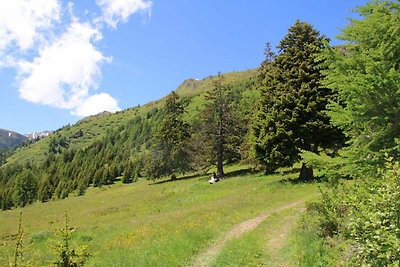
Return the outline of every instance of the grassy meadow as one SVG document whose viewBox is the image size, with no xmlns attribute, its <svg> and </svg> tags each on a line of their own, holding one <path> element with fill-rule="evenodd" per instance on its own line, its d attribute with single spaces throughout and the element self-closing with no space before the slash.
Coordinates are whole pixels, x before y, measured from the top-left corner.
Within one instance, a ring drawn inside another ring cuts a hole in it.
<svg viewBox="0 0 400 267">
<path fill-rule="evenodd" d="M 281 181 L 286 179 L 295 178 L 296 174 L 290 172 L 266 176 L 262 174 L 242 171 L 240 166 L 234 166 L 227 169 L 230 173 L 229 178 L 212 185 L 208 184 L 208 176 L 203 176 L 156 184 L 145 179 L 130 185 L 117 184 L 107 187 L 89 189 L 86 195 L 45 203 L 35 203 L 24 208 L 0 212 L 0 254 L 1 260 L 0 265 L 4 266 L 13 254 L 20 212 L 22 211 L 23 217 L 24 238 L 23 247 L 25 261 L 37 266 L 51 265 L 56 256 L 51 248 L 56 240 L 61 240 L 54 232 L 64 227 L 64 210 L 68 211 L 69 223 L 75 230 L 72 236 L 72 245 L 88 245 L 91 256 L 85 266 L 190 266 L 194 258 L 235 225 L 269 211 L 271 215 L 255 229 L 226 244 L 210 265 L 215 266 L 240 266 L 279 265 L 279 259 L 289 259 L 290 255 L 285 251 L 292 227 L 296 221 L 302 205 L 274 213 L 273 211 L 289 203 L 310 200 L 318 194 L 317 184 L 294 184 Z"/>
</svg>

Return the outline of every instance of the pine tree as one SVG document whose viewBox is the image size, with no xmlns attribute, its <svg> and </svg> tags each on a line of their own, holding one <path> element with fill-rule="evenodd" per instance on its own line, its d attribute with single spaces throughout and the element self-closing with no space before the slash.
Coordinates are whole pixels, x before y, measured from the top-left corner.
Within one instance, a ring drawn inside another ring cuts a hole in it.
<svg viewBox="0 0 400 267">
<path fill-rule="evenodd" d="M 332 97 L 332 92 L 328 89 L 320 87 L 320 82 L 323 77 L 317 57 L 318 54 L 328 40 L 310 25 L 304 22 L 296 21 L 278 47 L 279 53 L 275 58 L 268 53 L 268 58 L 262 65 L 260 77 L 260 87 L 262 94 L 253 118 L 251 129 L 251 141 L 254 155 L 265 167 L 267 172 L 274 172 L 278 167 L 291 166 L 300 159 L 299 154 L 301 150 L 318 152 L 320 148 L 334 148 L 340 144 L 343 137 L 339 130 L 332 126 L 329 121 L 329 117 L 325 113 L 326 105 Z M 303 165 L 300 179 L 312 179 L 312 170 Z"/>
<path fill-rule="evenodd" d="M 82 246 L 75 248 L 71 248 L 70 239 L 71 241 L 71 236 L 74 230 L 69 224 L 69 220 L 67 211 L 65 211 L 65 227 L 58 232 L 63 242 L 57 243 L 54 247 L 55 251 L 57 255 L 57 260 L 53 262 L 54 266 L 61 267 L 78 267 L 83 266 L 87 260 L 91 255 L 88 251 L 88 246 Z"/>
<path fill-rule="evenodd" d="M 18 176 L 17 177 L 15 186 L 14 191 L 13 200 L 14 198 L 14 204 L 18 206 L 24 206 L 31 203 L 35 200 L 37 196 L 38 186 L 37 182 L 31 170 L 27 169 L 26 169 Z"/>
<path fill-rule="evenodd" d="M 41 202 L 45 202 L 51 199 L 52 195 L 52 187 L 50 179 L 48 175 L 47 174 L 42 177 L 42 180 L 39 186 L 38 193 L 38 198 Z"/>
<path fill-rule="evenodd" d="M 188 155 L 186 147 L 186 143 L 190 136 L 189 125 L 183 121 L 182 117 L 185 112 L 185 107 L 181 101 L 179 95 L 173 91 L 167 98 L 164 106 L 163 117 L 160 127 L 155 138 L 155 145 L 153 151 L 153 164 L 155 164 L 151 174 L 157 178 L 163 176 L 171 175 L 171 178 L 176 178 L 176 173 L 182 173 L 186 171 L 190 168 Z"/>
<path fill-rule="evenodd" d="M 240 158 L 240 150 L 242 131 L 242 125 L 239 121 L 235 113 L 234 102 L 234 98 L 230 86 L 224 84 L 224 80 L 223 75 L 219 74 L 213 82 L 213 90 L 206 95 L 206 102 L 202 117 L 201 133 L 200 140 L 203 140 L 204 146 L 204 154 L 208 156 L 209 162 L 217 166 L 217 174 L 220 178 L 224 176 L 224 172 L 223 167 L 224 161 L 230 158 Z"/>
<path fill-rule="evenodd" d="M 125 165 L 125 167 L 122 178 L 122 183 L 131 183 L 132 181 L 133 172 L 133 168 L 132 164 L 130 160 L 128 160 Z"/>
</svg>

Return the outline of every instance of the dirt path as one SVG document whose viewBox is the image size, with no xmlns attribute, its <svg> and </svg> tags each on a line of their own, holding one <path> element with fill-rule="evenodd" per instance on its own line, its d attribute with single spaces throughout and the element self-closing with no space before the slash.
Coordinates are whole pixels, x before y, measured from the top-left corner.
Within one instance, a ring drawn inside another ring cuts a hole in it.
<svg viewBox="0 0 400 267">
<path fill-rule="evenodd" d="M 214 242 L 215 243 L 202 253 L 198 255 L 190 266 L 199 267 L 208 266 L 211 264 L 218 254 L 227 243 L 232 240 L 239 237 L 245 233 L 253 230 L 261 223 L 270 216 L 275 213 L 300 205 L 304 203 L 303 201 L 293 202 L 269 211 L 254 218 L 243 222 L 235 226 L 229 231 Z"/>
<path fill-rule="evenodd" d="M 271 258 L 268 266 L 275 266 L 284 267 L 289 266 L 284 258 L 280 254 L 280 249 L 284 246 L 289 234 L 291 229 L 295 225 L 300 214 L 304 212 L 304 207 L 300 207 L 295 209 L 289 214 L 281 219 L 278 227 L 273 229 L 268 236 L 268 241 L 266 245 L 266 249 Z"/>
</svg>

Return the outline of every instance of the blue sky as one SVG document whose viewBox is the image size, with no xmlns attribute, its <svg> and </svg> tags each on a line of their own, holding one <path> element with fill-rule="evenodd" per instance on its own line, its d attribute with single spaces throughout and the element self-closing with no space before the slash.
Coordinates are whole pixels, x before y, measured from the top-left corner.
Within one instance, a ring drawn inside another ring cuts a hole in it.
<svg viewBox="0 0 400 267">
<path fill-rule="evenodd" d="M 58 0 L 5 0 L 0 2 L 0 127 L 22 133 L 44 130 L 54 130 L 69 123 L 74 123 L 85 116 L 105 110 L 115 111 L 146 103 L 164 96 L 179 86 L 182 81 L 188 78 L 201 78 L 221 72 L 239 71 L 257 67 L 263 59 L 263 52 L 266 41 L 276 46 L 296 19 L 308 22 L 331 39 L 334 44 L 339 42 L 334 38 L 348 22 L 347 18 L 356 16 L 351 11 L 356 5 L 364 5 L 366 1 L 333 1 L 323 0 L 291 1 L 199 0 L 90 0 L 69 2 Z"/>
</svg>

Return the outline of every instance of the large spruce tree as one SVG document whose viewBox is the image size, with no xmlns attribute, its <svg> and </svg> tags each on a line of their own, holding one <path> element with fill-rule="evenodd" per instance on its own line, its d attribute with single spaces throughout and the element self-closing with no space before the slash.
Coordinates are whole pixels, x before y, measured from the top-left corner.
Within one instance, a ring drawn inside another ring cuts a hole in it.
<svg viewBox="0 0 400 267">
<path fill-rule="evenodd" d="M 270 59 L 264 62 L 260 73 L 261 80 L 259 85 L 262 92 L 260 100 L 254 114 L 251 129 L 251 142 L 255 156 L 265 167 L 267 172 L 274 172 L 278 167 L 291 166 L 300 159 L 299 153 L 302 149 L 317 152 L 321 148 L 334 148 L 342 138 L 340 131 L 332 126 L 325 112 L 326 106 L 332 95 L 331 90 L 320 87 L 320 82 L 323 77 L 317 56 L 320 51 L 328 40 L 309 24 L 304 22 L 296 21 L 287 34 L 280 43 L 278 47 L 279 53 L 275 58 L 268 55 Z M 312 179 L 312 170 L 303 165 L 300 179 Z"/>
</svg>

